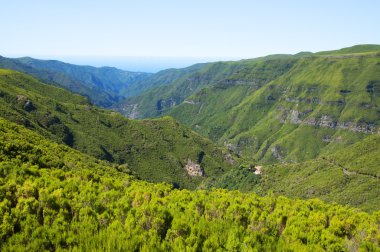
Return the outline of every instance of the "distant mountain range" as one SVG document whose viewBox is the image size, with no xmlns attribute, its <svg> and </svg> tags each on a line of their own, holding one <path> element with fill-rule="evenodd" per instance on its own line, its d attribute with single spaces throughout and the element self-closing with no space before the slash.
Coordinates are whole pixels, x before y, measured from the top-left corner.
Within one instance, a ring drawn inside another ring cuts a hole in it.
<svg viewBox="0 0 380 252">
<path fill-rule="evenodd" d="M 121 100 L 134 95 L 141 93 L 144 89 L 149 87 L 149 85 L 139 86 L 135 84 L 137 82 L 147 78 L 153 74 L 147 73 L 125 71 L 111 67 L 102 67 L 98 68 L 90 66 L 82 66 L 70 64 L 54 60 L 39 60 L 28 57 L 18 58 L 6 58 L 0 56 L 0 68 L 5 68 L 14 70 L 29 74 L 45 82 L 63 87 L 69 90 L 86 96 L 93 103 L 103 107 L 109 107 Z"/>
</svg>

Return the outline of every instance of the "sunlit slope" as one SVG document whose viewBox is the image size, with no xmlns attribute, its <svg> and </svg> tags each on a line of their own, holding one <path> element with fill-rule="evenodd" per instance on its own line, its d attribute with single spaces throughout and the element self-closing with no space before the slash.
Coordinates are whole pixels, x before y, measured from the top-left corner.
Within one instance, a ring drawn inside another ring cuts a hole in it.
<svg viewBox="0 0 380 252">
<path fill-rule="evenodd" d="M 152 181 L 165 181 L 181 187 L 194 188 L 206 180 L 220 176 L 224 171 L 233 168 L 232 161 L 227 153 L 203 137 L 180 125 L 174 120 L 168 117 L 160 119 L 135 121 L 128 119 L 117 113 L 101 109 L 88 103 L 86 99 L 62 89 L 49 85 L 44 84 L 27 75 L 8 70 L 0 70 L 0 116 L 25 126 L 59 143 L 63 143 L 92 156 L 120 164 L 124 164 L 142 178 Z M 190 161 L 199 165 L 203 172 L 203 176 L 190 176 L 184 168 Z"/>
<path fill-rule="evenodd" d="M 312 159 L 323 153 L 328 153 L 363 139 L 372 134 L 378 134 L 380 118 L 379 112 L 380 100 L 379 96 L 380 84 L 380 55 L 370 53 L 357 55 L 353 54 L 343 57 L 317 56 L 300 58 L 290 70 L 255 91 L 251 86 L 237 84 L 222 88 L 218 85 L 206 88 L 186 99 L 184 103 L 171 109 L 168 114 L 206 136 L 222 144 L 226 144 L 236 152 L 261 162 L 275 162 L 279 160 L 288 162 Z"/>
<path fill-rule="evenodd" d="M 262 174 L 258 175 L 253 172 L 255 168 L 245 167 L 232 170 L 225 174 L 215 183 L 209 186 L 220 187 L 245 191 L 253 191 L 265 196 L 269 192 L 273 192 L 277 195 L 282 195 L 293 198 L 300 198 L 304 199 L 319 198 L 327 202 L 338 202 L 339 204 L 348 205 L 360 208 L 367 211 L 374 211 L 379 210 L 380 194 L 380 135 L 373 135 L 361 141 L 348 147 L 342 149 L 331 155 L 323 155 L 318 158 L 304 162 L 288 164 L 262 165 Z"/>
<path fill-rule="evenodd" d="M 75 251 L 133 251 L 137 250 L 148 251 L 214 251 L 218 250 L 239 251 L 249 250 L 276 251 L 292 250 L 297 251 L 354 251 L 360 249 L 366 251 L 378 251 L 380 246 L 379 223 L 379 212 L 371 214 L 334 204 L 328 205 L 316 199 L 307 201 L 295 200 L 269 195 L 265 197 L 234 191 L 216 190 L 208 191 L 198 190 L 194 191 L 178 190 L 167 184 L 154 184 L 136 180 L 123 172 L 119 172 L 119 167 L 83 154 L 68 147 L 50 141 L 30 130 L 0 118 L 0 231 L 0 250 L 5 251 L 42 251 L 46 250 Z"/>
</svg>

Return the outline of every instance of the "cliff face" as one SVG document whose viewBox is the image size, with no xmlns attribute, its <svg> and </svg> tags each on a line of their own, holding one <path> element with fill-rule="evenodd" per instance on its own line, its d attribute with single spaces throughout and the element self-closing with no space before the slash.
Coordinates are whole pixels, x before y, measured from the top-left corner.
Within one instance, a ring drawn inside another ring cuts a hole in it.
<svg viewBox="0 0 380 252">
<path fill-rule="evenodd" d="M 187 163 L 185 166 L 185 170 L 187 171 L 188 175 L 193 176 L 201 176 L 201 177 L 205 176 L 205 173 L 202 167 L 198 164 L 194 162 L 190 159 L 189 160 L 188 158 Z"/>
<path fill-rule="evenodd" d="M 312 112 L 312 110 L 301 112 L 297 110 L 282 110 L 279 116 L 279 120 L 281 123 L 285 123 L 314 126 L 330 128 L 332 129 L 339 130 L 337 129 L 349 130 L 353 132 L 359 132 L 369 134 L 379 134 L 379 126 L 372 122 L 360 122 L 356 123 L 352 121 L 339 121 L 335 119 L 330 115 L 321 115 L 317 117 L 307 117 L 308 114 Z"/>
</svg>

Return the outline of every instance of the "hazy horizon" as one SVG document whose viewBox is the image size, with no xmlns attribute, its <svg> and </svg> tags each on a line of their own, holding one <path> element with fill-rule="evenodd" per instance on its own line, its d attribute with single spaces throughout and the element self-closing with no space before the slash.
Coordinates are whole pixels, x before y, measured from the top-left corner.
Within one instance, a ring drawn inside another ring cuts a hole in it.
<svg viewBox="0 0 380 252">
<path fill-rule="evenodd" d="M 239 58 L 202 58 L 180 57 L 130 57 L 126 56 L 122 57 L 110 57 L 102 56 L 104 57 L 88 56 L 62 56 L 16 55 L 0 55 L 4 57 L 13 58 L 29 57 L 42 60 L 56 60 L 71 64 L 92 66 L 97 67 L 115 67 L 123 70 L 137 72 L 143 72 L 154 73 L 171 68 L 182 68 L 201 63 L 206 63 L 219 61 L 242 60 Z"/>
<path fill-rule="evenodd" d="M 59 60 L 67 58 L 94 58 L 120 58 L 183 59 L 176 62 L 161 62 L 162 67 L 147 67 L 144 62 L 138 70 L 151 69 L 155 71 L 163 68 L 190 65 L 197 62 L 187 59 L 204 59 L 208 61 L 231 59 L 244 59 L 280 53 L 292 54 L 302 51 L 321 51 L 341 48 L 359 44 L 380 44 L 380 34 L 376 32 L 380 24 L 377 11 L 380 7 L 380 2 L 365 0 L 361 1 L 347 0 L 304 2 L 296 0 L 282 1 L 275 0 L 263 1 L 246 0 L 226 1 L 220 0 L 181 2 L 168 0 L 157 2 L 144 0 L 138 1 L 122 1 L 118 0 L 102 1 L 75 0 L 59 1 L 40 0 L 34 1 L 7 1 L 2 4 L 3 12 L 0 18 L 3 37 L 0 41 L 0 55 L 10 55 L 38 57 L 38 55 L 46 55 Z M 95 63 L 84 61 L 87 65 Z M 71 63 L 83 62 L 79 60 Z"/>
</svg>

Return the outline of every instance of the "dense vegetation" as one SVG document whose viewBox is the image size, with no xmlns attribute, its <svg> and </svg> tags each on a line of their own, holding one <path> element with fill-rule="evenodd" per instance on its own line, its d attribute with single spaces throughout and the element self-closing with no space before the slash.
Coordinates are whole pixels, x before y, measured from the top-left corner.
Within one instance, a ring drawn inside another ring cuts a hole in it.
<svg viewBox="0 0 380 252">
<path fill-rule="evenodd" d="M 118 110 L 129 116 L 131 112 L 128 108 L 137 103 L 138 108 L 138 112 L 136 116 L 140 118 L 151 117 L 161 115 L 172 107 L 184 102 L 185 98 L 201 90 L 206 87 L 216 84 L 221 88 L 225 88 L 232 85 L 236 81 L 254 85 L 249 89 L 256 89 L 271 80 L 277 77 L 290 68 L 294 62 L 294 59 L 283 59 L 280 57 L 269 66 L 262 65 L 263 61 L 259 59 L 248 60 L 232 62 L 220 62 L 205 64 L 200 64 L 177 70 L 162 71 L 141 82 L 155 83 L 152 88 L 148 89 L 140 95 L 130 98 L 116 106 Z M 235 76 L 232 80 L 225 79 L 231 76 Z M 172 78 L 175 72 L 178 78 Z M 240 75 L 244 79 L 237 79 Z M 251 72 L 252 68 L 257 69 Z"/>
<path fill-rule="evenodd" d="M 314 198 L 319 198 L 327 202 L 336 202 L 345 205 L 354 206 L 366 211 L 374 211 L 379 210 L 380 194 L 380 178 L 379 174 L 380 154 L 380 137 L 375 135 L 344 149 L 332 155 L 328 155 L 305 162 L 284 164 L 266 165 L 263 166 L 261 176 L 256 175 L 252 172 L 253 168 L 249 167 L 243 167 L 231 170 L 223 175 L 219 180 L 209 186 L 236 189 L 247 192 L 252 191 L 265 196 L 270 190 L 276 195 L 283 195 L 287 197 L 307 199 Z"/>
<path fill-rule="evenodd" d="M 110 67 L 103 67 L 99 68 L 88 66 L 81 66 L 69 64 L 54 60 L 39 60 L 28 57 L 11 59 L 0 56 L 0 68 L 12 69 L 18 71 L 29 74 L 45 82 L 57 85 L 65 88 L 71 91 L 87 96 L 92 103 L 105 107 L 109 107 L 120 100 L 130 96 L 138 94 L 150 86 L 137 84 L 138 81 L 148 78 L 151 74 L 147 73 L 133 72 L 126 71 Z"/>
<path fill-rule="evenodd" d="M 133 97 L 121 104 L 120 111 L 132 117 L 148 117 L 162 115 L 169 115 L 203 135 L 221 144 L 228 145 L 234 152 L 262 163 L 289 162 L 310 160 L 324 153 L 332 152 L 363 139 L 370 133 L 378 133 L 379 125 L 380 45 L 360 45 L 339 50 L 313 54 L 305 52 L 294 55 L 274 55 L 255 59 L 232 62 L 221 62 L 206 64 L 196 71 L 183 70 L 183 75 L 162 86 L 149 89 L 137 97 Z M 150 82 L 160 75 L 153 75 L 149 78 Z"/>
<path fill-rule="evenodd" d="M 44 84 L 29 76 L 10 70 L 0 70 L 0 115 L 12 121 L 30 128 L 59 143 L 64 143 L 89 155 L 127 166 L 140 177 L 149 181 L 160 182 L 164 181 L 183 188 L 195 188 L 207 180 L 215 179 L 234 166 L 231 160 L 225 158 L 228 153 L 214 144 L 209 140 L 195 133 L 168 117 L 160 119 L 135 121 L 130 120 L 115 112 L 104 110 L 90 104 L 85 98 L 71 93 L 63 89 Z M 189 159 L 201 165 L 205 173 L 205 177 L 195 177 L 189 176 L 184 168 Z"/>
<path fill-rule="evenodd" d="M 207 186 L 258 192 L 264 196 L 271 189 L 275 194 L 307 199 L 318 197 L 329 202 L 337 202 L 361 208 L 368 211 L 378 209 L 380 160 L 378 159 L 380 146 L 378 135 L 380 123 L 380 45 L 360 45 L 335 51 L 321 52 L 316 54 L 305 52 L 294 55 L 274 55 L 245 61 L 211 63 L 194 72 L 190 72 L 168 84 L 164 88 L 148 90 L 136 98 L 132 98 L 126 101 L 137 104 L 133 109 L 140 111 L 140 116 L 169 115 L 200 133 L 249 161 L 238 169 L 232 169 L 224 174 L 216 181 L 212 181 Z M 252 164 L 263 165 L 263 175 L 259 176 L 253 173 L 255 169 Z"/>
<path fill-rule="evenodd" d="M 288 71 L 279 77 L 258 88 L 251 84 L 243 84 L 245 74 L 236 81 L 232 81 L 234 76 L 230 76 L 226 81 L 230 86 L 215 85 L 204 89 L 187 98 L 185 102 L 171 109 L 167 114 L 189 126 L 194 130 L 222 144 L 227 144 L 238 154 L 248 156 L 261 163 L 288 162 L 301 161 L 313 159 L 323 153 L 330 153 L 367 137 L 369 133 L 378 133 L 380 121 L 379 113 L 380 101 L 379 92 L 380 74 L 380 55 L 370 53 L 357 55 L 347 55 L 343 57 L 324 56 L 300 58 Z M 259 68 L 261 72 L 265 73 L 264 69 L 274 72 L 269 68 L 274 61 L 270 60 L 262 63 L 266 68 Z M 257 68 L 253 67 L 248 71 L 257 77 L 261 75 L 254 73 Z"/>
<path fill-rule="evenodd" d="M 118 84 L 128 79 L 131 95 L 134 88 L 150 89 L 140 95 L 118 104 L 117 109 L 132 116 L 171 115 L 200 134 L 194 132 L 168 116 L 157 119 L 130 120 L 117 113 L 96 107 L 86 98 L 55 86 L 45 84 L 28 75 L 10 70 L 0 70 L 0 251 L 94 251 L 380 251 L 380 141 L 379 132 L 380 45 L 363 45 L 334 51 L 315 53 L 303 52 L 296 55 L 273 55 L 252 60 L 199 64 L 183 69 L 170 69 L 139 79 L 115 69 L 80 67 L 53 61 L 40 61 L 28 58 L 14 59 L 0 58 L 0 65 L 26 72 L 40 79 L 89 95 L 103 106 L 113 104 L 120 99 L 113 96 L 124 88 Z M 209 138 L 225 147 L 219 147 L 205 137 Z M 261 168 L 259 174 L 255 173 L 258 164 Z M 167 182 L 156 185 L 149 182 Z"/>
<path fill-rule="evenodd" d="M 119 172 L 122 168 L 80 153 L 68 147 L 47 140 L 36 133 L 0 118 L 0 247 L 1 251 L 42 251 L 46 250 L 97 251 L 238 251 L 307 251 L 380 251 L 380 212 L 369 214 L 350 208 L 334 205 L 328 205 L 318 200 L 292 200 L 282 197 L 275 198 L 272 194 L 265 197 L 227 190 L 196 191 L 178 190 L 167 184 L 153 184 L 137 180 L 123 172 Z"/>
</svg>

